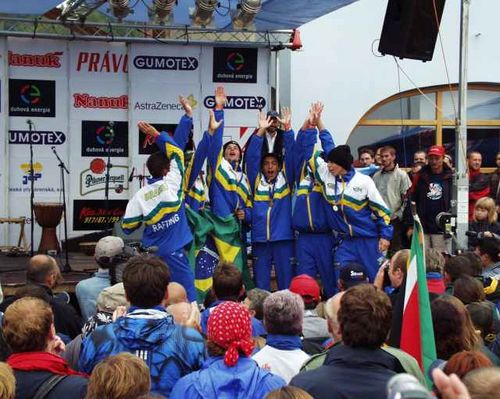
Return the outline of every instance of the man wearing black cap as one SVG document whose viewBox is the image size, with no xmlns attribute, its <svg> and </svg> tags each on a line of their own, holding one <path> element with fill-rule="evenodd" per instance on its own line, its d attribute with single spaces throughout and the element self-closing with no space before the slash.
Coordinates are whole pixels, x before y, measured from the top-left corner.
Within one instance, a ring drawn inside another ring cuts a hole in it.
<svg viewBox="0 0 500 399">
<path fill-rule="evenodd" d="M 379 268 L 378 261 L 389 246 L 393 230 L 390 224 L 390 212 L 371 178 L 355 171 L 352 167 L 353 158 L 348 145 L 340 145 L 329 152 L 326 163 L 317 153 L 308 161 L 316 178 L 322 186 L 323 195 L 330 204 L 330 210 L 328 216 L 331 227 L 339 233 L 340 242 L 335 253 L 335 262 L 342 267 L 351 262 L 357 262 L 363 265 L 371 281 L 374 279 Z M 306 136 L 301 144 L 305 150 L 309 144 L 308 141 L 316 142 L 317 137 L 314 133 Z"/>
</svg>

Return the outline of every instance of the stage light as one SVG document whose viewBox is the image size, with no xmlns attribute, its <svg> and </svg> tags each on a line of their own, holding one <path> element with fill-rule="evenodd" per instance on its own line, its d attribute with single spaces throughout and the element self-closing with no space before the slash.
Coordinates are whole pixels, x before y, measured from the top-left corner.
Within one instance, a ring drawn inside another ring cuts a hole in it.
<svg viewBox="0 0 500 399">
<path fill-rule="evenodd" d="M 261 8 L 262 0 L 242 0 L 238 5 L 238 10 L 233 17 L 233 27 L 237 29 L 244 29 L 250 27 L 255 17 Z"/>
<path fill-rule="evenodd" d="M 193 20 L 193 25 L 206 26 L 211 24 L 213 16 L 213 13 L 218 6 L 218 0 L 196 0 L 196 6 L 191 16 Z"/>
<path fill-rule="evenodd" d="M 153 0 L 153 10 L 156 21 L 160 23 L 166 23 L 170 18 L 171 13 L 176 3 L 176 0 Z"/>
<path fill-rule="evenodd" d="M 119 22 L 121 22 L 123 18 L 127 17 L 131 10 L 128 5 L 130 1 L 126 0 L 109 0 L 109 4 L 111 8 L 111 11 L 114 17 L 117 18 Z"/>
</svg>

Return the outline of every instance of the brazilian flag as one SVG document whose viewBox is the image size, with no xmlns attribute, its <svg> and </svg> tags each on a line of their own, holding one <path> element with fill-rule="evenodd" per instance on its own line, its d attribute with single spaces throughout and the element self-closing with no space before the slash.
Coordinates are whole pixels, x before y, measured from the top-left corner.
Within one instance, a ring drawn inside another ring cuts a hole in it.
<svg viewBox="0 0 500 399">
<path fill-rule="evenodd" d="M 198 302 L 202 302 L 205 296 L 212 286 L 212 278 L 213 272 L 219 261 L 223 261 L 233 263 L 236 267 L 242 271 L 244 284 L 247 290 L 254 287 L 248 268 L 247 263 L 246 249 L 244 246 L 240 236 L 240 225 L 234 216 L 230 216 L 223 218 L 216 215 L 208 209 L 204 209 L 196 212 L 186 206 L 186 213 L 193 235 L 193 241 L 189 250 L 188 256 L 190 263 L 194 269 L 195 279 L 195 284 Z"/>
</svg>

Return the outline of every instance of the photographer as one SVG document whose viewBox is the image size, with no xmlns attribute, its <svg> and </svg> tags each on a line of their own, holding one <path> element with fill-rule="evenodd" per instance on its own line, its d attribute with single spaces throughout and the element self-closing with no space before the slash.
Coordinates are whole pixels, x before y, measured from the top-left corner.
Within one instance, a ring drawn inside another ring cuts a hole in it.
<svg viewBox="0 0 500 399">
<path fill-rule="evenodd" d="M 107 236 L 100 239 L 96 245 L 94 257 L 98 266 L 98 270 L 93 277 L 81 281 L 76 285 L 75 292 L 79 304 L 83 319 L 86 320 L 96 313 L 96 301 L 99 294 L 105 288 L 110 286 L 110 267 L 116 264 L 115 259 L 124 251 L 124 243 L 121 238 L 112 236 Z"/>
</svg>

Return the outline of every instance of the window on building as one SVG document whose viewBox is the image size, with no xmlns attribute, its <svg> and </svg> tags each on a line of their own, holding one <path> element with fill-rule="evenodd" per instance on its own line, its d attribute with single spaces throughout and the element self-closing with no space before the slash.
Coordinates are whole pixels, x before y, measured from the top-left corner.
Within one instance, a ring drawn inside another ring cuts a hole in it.
<svg viewBox="0 0 500 399">
<path fill-rule="evenodd" d="M 456 85 L 452 85 L 451 90 L 447 85 L 421 89 L 425 96 L 416 90 L 401 93 L 386 99 L 372 107 L 360 120 L 351 133 L 347 142 L 351 147 L 354 154 L 359 150 L 366 147 L 374 149 L 386 145 L 390 145 L 396 148 L 399 166 L 410 167 L 414 152 L 418 150 L 426 150 L 433 144 L 444 145 L 448 153 L 455 157 L 455 120 L 458 109 L 458 94 Z M 483 166 L 486 170 L 495 167 L 495 154 L 500 151 L 500 85 L 492 84 L 469 84 L 468 100 L 468 134 L 467 151 L 479 151 L 483 156 Z"/>
</svg>

